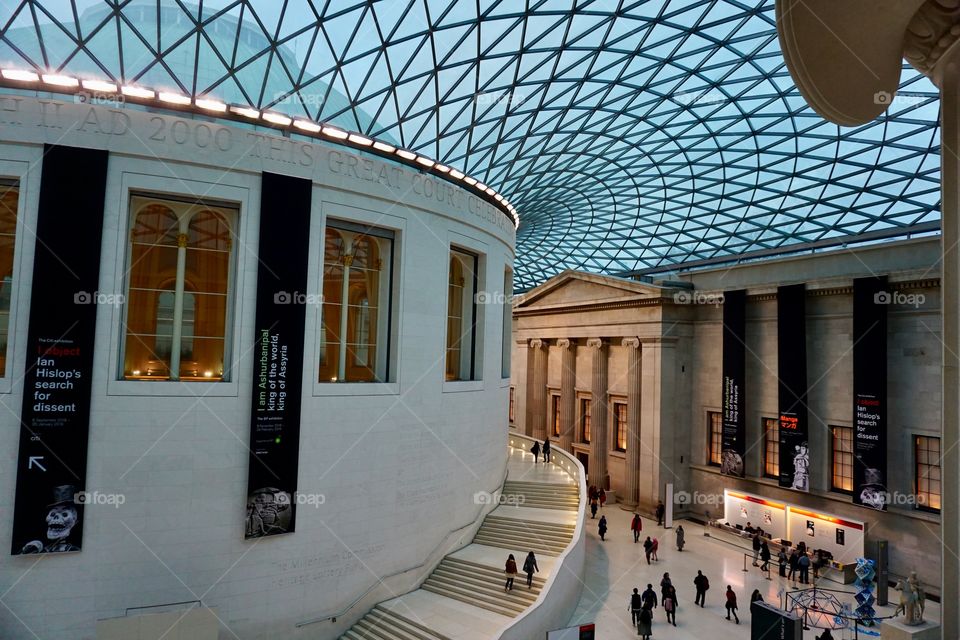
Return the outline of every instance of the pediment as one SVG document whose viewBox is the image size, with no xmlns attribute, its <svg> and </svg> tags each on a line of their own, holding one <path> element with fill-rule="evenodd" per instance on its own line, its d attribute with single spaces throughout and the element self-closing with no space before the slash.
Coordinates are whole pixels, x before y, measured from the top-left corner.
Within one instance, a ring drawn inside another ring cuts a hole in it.
<svg viewBox="0 0 960 640">
<path fill-rule="evenodd" d="M 662 287 L 633 280 L 574 271 L 564 271 L 524 294 L 515 306 L 516 309 L 544 308 L 615 302 L 619 300 L 634 300 L 646 298 L 661 298 L 667 290 Z"/>
</svg>

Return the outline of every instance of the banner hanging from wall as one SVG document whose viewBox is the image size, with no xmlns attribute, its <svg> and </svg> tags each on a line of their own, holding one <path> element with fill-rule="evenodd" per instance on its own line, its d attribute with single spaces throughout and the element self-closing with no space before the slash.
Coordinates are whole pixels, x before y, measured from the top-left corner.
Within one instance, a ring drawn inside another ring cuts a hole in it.
<svg viewBox="0 0 960 640">
<path fill-rule="evenodd" d="M 809 474 L 810 464 L 808 430 L 806 348 L 805 329 L 805 284 L 779 286 L 777 295 L 778 307 L 778 394 L 779 416 L 779 486 L 809 492 Z"/>
<path fill-rule="evenodd" d="M 721 473 L 740 477 L 744 477 L 744 459 L 746 452 L 746 431 L 744 407 L 745 373 L 745 324 L 746 290 L 725 291 L 723 304 L 722 375 L 722 450 Z"/>
<path fill-rule="evenodd" d="M 249 465 L 245 534 L 246 539 L 289 533 L 295 531 L 299 448 L 307 270 L 312 183 L 308 180 L 264 173 L 262 179 L 255 331 Z"/>
<path fill-rule="evenodd" d="M 853 306 L 853 387 L 854 442 L 853 503 L 881 510 L 887 509 L 887 308 L 891 300 L 886 276 L 854 279 Z"/>
<path fill-rule="evenodd" d="M 23 390 L 16 489 L 11 552 L 15 555 L 80 551 L 82 542 L 93 358 L 100 265 L 101 239 L 108 159 L 106 151 L 46 145 L 43 156 L 35 243 Z"/>
</svg>

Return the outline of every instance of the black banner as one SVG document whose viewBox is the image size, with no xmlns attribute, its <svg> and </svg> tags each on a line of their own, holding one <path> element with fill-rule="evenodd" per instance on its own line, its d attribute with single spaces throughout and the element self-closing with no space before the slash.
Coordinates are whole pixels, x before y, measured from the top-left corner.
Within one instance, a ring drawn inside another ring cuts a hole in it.
<svg viewBox="0 0 960 640">
<path fill-rule="evenodd" d="M 886 435 L 887 415 L 886 406 L 887 384 L 887 306 L 890 300 L 886 276 L 854 279 L 853 306 L 853 382 L 854 446 L 853 503 L 884 511 L 887 506 L 887 450 Z"/>
<path fill-rule="evenodd" d="M 745 322 L 746 290 L 724 292 L 723 315 L 722 368 L 723 381 L 722 400 L 722 456 L 721 473 L 740 477 L 744 477 L 744 458 L 746 451 L 745 415 L 744 410 L 745 370 Z"/>
<path fill-rule="evenodd" d="M 249 468 L 245 535 L 249 539 L 295 531 L 305 319 L 304 293 L 306 289 L 312 182 L 308 180 L 264 173 L 262 179 L 254 356 Z"/>
<path fill-rule="evenodd" d="M 809 491 L 809 470 L 810 466 L 808 432 L 806 347 L 805 332 L 805 284 L 779 286 L 777 295 L 778 305 L 778 393 L 779 415 L 779 486 L 803 491 Z"/>
<path fill-rule="evenodd" d="M 13 555 L 80 551 L 82 543 L 92 370 L 100 264 L 101 240 L 108 154 L 103 151 L 47 145 L 44 150 L 36 231 L 36 240 L 24 375 L 16 491 L 11 551 Z"/>
</svg>

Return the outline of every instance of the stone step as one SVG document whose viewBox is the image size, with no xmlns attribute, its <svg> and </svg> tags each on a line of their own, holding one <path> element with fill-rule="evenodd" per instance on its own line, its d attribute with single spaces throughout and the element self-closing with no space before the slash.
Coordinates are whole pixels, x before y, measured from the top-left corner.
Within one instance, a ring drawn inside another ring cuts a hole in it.
<svg viewBox="0 0 960 640">
<path fill-rule="evenodd" d="M 519 518 L 514 518 L 503 516 L 499 516 L 491 514 L 486 517 L 484 522 L 513 524 L 520 523 L 533 529 L 542 528 L 553 530 L 561 530 L 568 531 L 571 537 L 576 528 L 576 524 L 559 523 Z"/>
<path fill-rule="evenodd" d="M 497 523 L 484 523 L 480 530 L 490 533 L 500 532 L 507 535 L 514 534 L 528 535 L 532 538 L 539 540 L 561 543 L 565 544 L 571 540 L 572 536 L 569 532 L 563 531 L 559 532 L 540 528 L 534 528 L 524 525 L 513 525 L 496 522 Z"/>
<path fill-rule="evenodd" d="M 506 577 L 502 571 L 498 576 L 481 573 L 469 573 L 470 570 L 460 567 L 437 568 L 432 575 L 449 579 L 462 581 L 465 586 L 473 586 L 482 590 L 502 591 Z M 539 593 L 541 585 L 536 584 L 524 594 L 520 594 L 519 600 L 534 601 Z M 525 583 L 525 574 L 518 574 L 524 576 Z"/>
<path fill-rule="evenodd" d="M 426 583 L 439 587 L 451 589 L 481 599 L 485 598 L 489 601 L 517 608 L 521 611 L 535 602 L 536 596 L 532 594 L 532 589 L 528 590 L 519 576 L 515 579 L 514 591 L 504 592 L 505 577 L 498 585 L 494 586 L 487 584 L 476 584 L 463 580 L 457 576 L 445 575 L 441 572 L 432 574 Z"/>
<path fill-rule="evenodd" d="M 446 585 L 433 583 L 429 580 L 422 585 L 423 589 L 442 596 L 456 600 L 512 618 L 522 612 L 526 607 L 514 605 L 505 601 L 484 596 L 477 596 L 465 590 L 454 588 Z"/>
<path fill-rule="evenodd" d="M 520 538 L 512 539 L 501 537 L 490 537 L 483 535 L 478 535 L 474 540 L 475 543 L 502 549 L 507 552 L 513 552 L 515 555 L 519 550 L 528 551 L 532 551 L 546 555 L 553 556 L 560 555 L 565 549 L 565 545 L 546 545 L 533 542 L 526 538 Z"/>
<path fill-rule="evenodd" d="M 446 636 L 442 635 L 415 621 L 398 613 L 391 609 L 377 605 L 370 613 L 370 615 L 389 620 L 399 627 L 412 634 L 417 636 L 419 640 L 451 640 Z"/>
<path fill-rule="evenodd" d="M 488 575 L 497 579 L 505 579 L 504 569 L 486 565 L 458 558 L 448 557 L 440 564 L 457 565 L 474 572 L 478 574 Z M 539 592 L 546 580 L 535 573 L 533 581 L 535 589 Z"/>
</svg>

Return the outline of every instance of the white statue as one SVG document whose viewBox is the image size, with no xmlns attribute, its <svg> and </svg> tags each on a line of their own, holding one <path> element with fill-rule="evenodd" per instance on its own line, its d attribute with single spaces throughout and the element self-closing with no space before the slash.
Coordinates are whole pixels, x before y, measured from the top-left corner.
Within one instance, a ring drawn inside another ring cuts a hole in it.
<svg viewBox="0 0 960 640">
<path fill-rule="evenodd" d="M 894 615 L 898 615 L 902 612 L 904 613 L 905 623 L 908 625 L 918 625 L 923 623 L 923 616 L 925 605 L 925 593 L 921 584 L 917 576 L 916 572 L 911 572 L 910 576 L 905 580 L 898 583 L 896 588 L 900 593 L 900 603 L 897 608 Z"/>
</svg>

